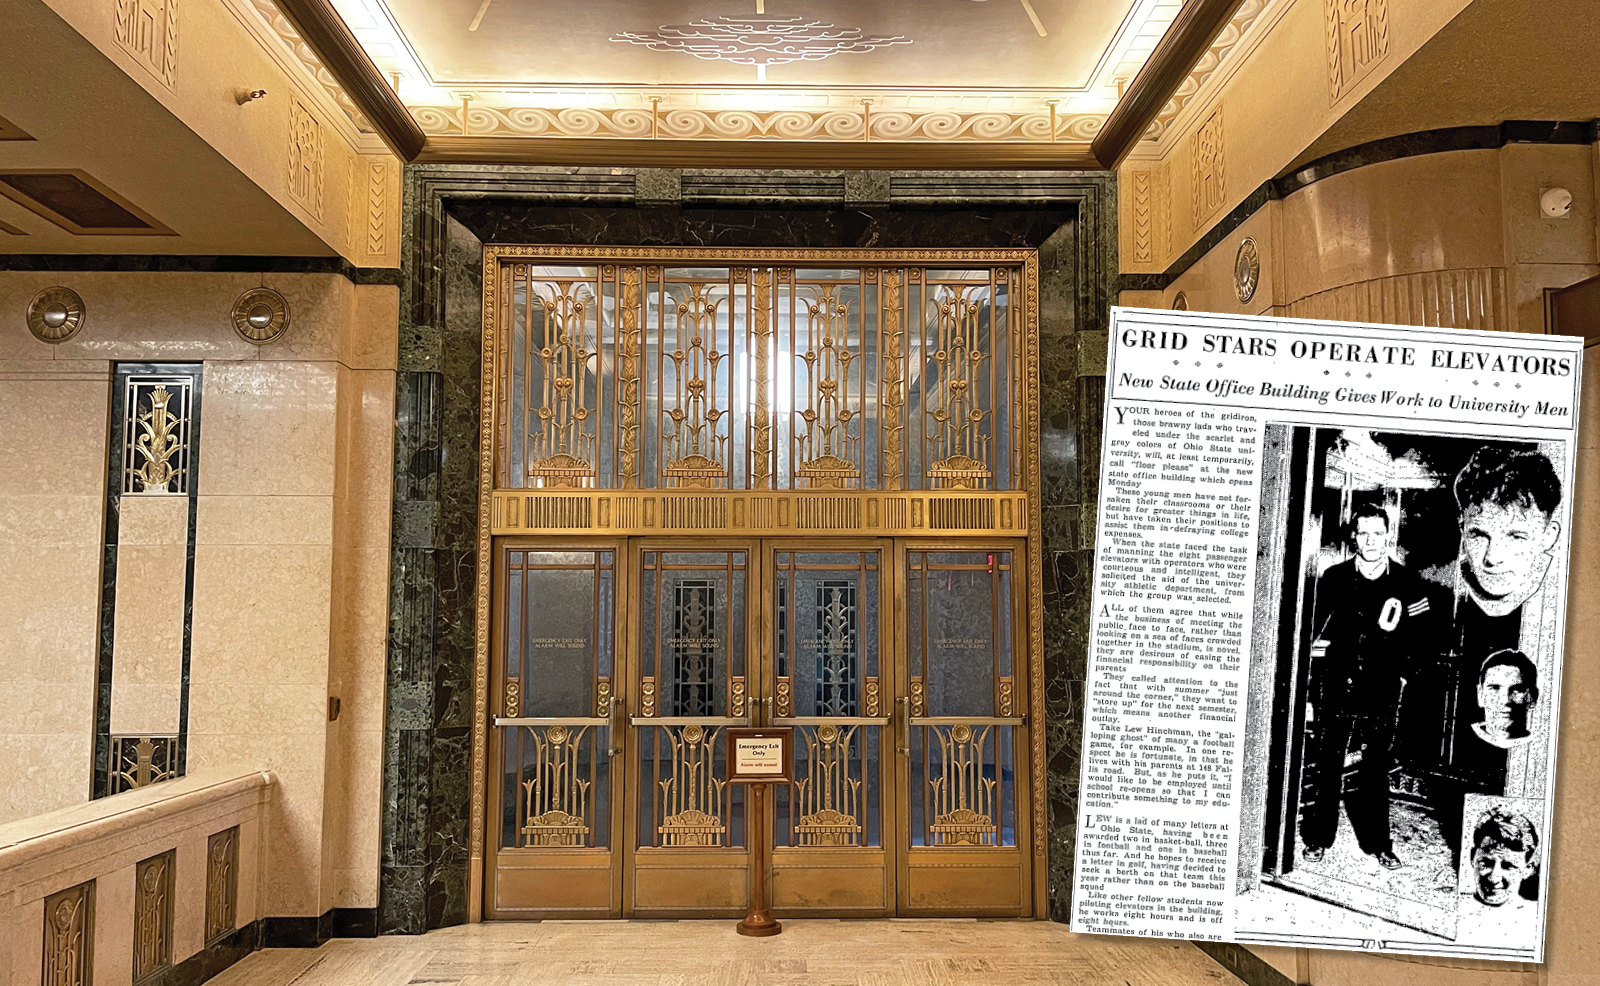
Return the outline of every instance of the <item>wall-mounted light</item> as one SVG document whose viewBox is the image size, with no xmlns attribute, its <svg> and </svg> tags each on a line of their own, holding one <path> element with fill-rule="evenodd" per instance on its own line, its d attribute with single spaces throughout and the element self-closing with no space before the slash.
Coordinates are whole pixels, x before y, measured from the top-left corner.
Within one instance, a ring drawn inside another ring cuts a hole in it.
<svg viewBox="0 0 1600 986">
<path fill-rule="evenodd" d="M 267 96 L 267 91 L 263 89 L 248 90 L 244 89 L 236 89 L 235 94 L 236 102 L 241 106 L 255 100 L 261 99 Z"/>
<path fill-rule="evenodd" d="M 1540 198 L 1540 207 L 1542 215 L 1547 218 L 1560 219 L 1570 218 L 1573 199 L 1571 192 L 1567 188 L 1557 187 L 1544 190 Z"/>
</svg>

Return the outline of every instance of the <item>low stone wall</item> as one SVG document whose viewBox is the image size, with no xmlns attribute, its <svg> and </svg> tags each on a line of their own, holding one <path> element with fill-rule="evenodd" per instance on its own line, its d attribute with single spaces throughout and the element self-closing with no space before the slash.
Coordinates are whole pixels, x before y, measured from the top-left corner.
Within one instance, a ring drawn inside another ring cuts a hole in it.
<svg viewBox="0 0 1600 986">
<path fill-rule="evenodd" d="M 40 983 L 109 986 L 198 984 L 261 945 L 261 906 L 266 850 L 262 827 L 278 784 L 269 771 L 217 768 L 193 772 L 189 776 L 0 826 L 0 986 L 33 986 Z"/>
</svg>

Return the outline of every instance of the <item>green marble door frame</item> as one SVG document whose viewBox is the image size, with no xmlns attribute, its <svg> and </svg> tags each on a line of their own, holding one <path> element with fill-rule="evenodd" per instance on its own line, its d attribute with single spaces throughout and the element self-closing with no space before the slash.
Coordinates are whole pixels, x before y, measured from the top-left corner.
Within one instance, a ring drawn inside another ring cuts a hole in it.
<svg viewBox="0 0 1600 986">
<path fill-rule="evenodd" d="M 476 611 L 482 247 L 485 242 L 672 246 L 1037 248 L 1040 256 L 1041 441 L 1048 828 L 1050 915 L 1064 921 L 1071 884 L 1092 546 L 1104 386 L 1105 327 L 1117 284 L 1116 180 L 1112 173 L 1067 171 L 943 172 L 742 171 L 417 165 L 406 167 L 396 430 L 379 919 L 380 933 L 414 933 L 468 921 L 473 826 L 469 794 L 474 766 L 471 736 L 475 642 L 487 616 Z"/>
</svg>

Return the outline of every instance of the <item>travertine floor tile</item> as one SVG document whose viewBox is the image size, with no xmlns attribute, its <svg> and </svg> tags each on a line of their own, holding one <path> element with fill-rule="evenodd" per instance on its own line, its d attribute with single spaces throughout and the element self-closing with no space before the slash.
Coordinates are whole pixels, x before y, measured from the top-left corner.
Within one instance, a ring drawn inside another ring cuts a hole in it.
<svg viewBox="0 0 1600 986">
<path fill-rule="evenodd" d="M 1071 934 L 1059 925 L 1043 922 L 897 920 L 879 921 L 792 920 L 776 939 L 748 939 L 737 936 L 728 921 L 493 923 L 440 930 L 423 936 L 333 941 L 316 950 L 266 950 L 249 957 L 213 980 L 214 986 L 1046 986 L 1224 986 L 1237 980 L 1190 944 Z"/>
</svg>

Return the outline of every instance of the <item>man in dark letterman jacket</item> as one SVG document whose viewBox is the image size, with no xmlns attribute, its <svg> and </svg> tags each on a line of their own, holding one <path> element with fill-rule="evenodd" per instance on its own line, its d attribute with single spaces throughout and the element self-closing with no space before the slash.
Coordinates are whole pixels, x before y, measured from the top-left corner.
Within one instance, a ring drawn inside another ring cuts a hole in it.
<svg viewBox="0 0 1600 986">
<path fill-rule="evenodd" d="M 1391 528 L 1389 514 L 1379 505 L 1368 503 L 1356 507 L 1350 528 L 1356 557 L 1330 567 L 1317 582 L 1309 693 L 1315 741 L 1306 768 L 1310 799 L 1303 809 L 1301 833 L 1306 861 L 1318 862 L 1335 840 L 1341 797 L 1361 849 L 1390 870 L 1404 865 L 1394 852 L 1390 828 L 1389 776 L 1400 692 L 1417 643 L 1416 630 L 1431 607 L 1422 578 L 1390 558 Z M 1343 789 L 1346 758 L 1353 739 L 1362 753 L 1349 791 Z"/>
</svg>

